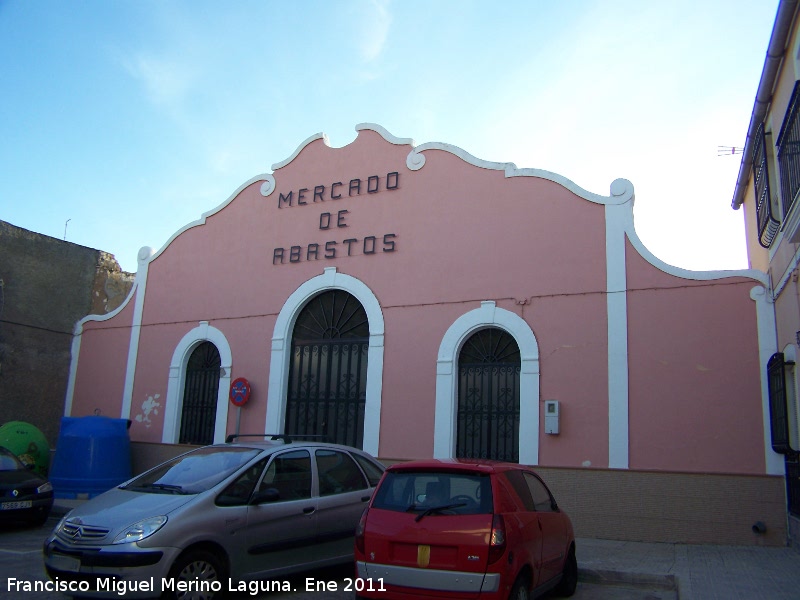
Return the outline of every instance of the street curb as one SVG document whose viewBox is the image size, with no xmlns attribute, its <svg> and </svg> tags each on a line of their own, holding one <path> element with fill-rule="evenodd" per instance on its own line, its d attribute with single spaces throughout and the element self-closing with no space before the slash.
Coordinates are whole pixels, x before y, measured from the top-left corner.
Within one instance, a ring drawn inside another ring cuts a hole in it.
<svg viewBox="0 0 800 600">
<path fill-rule="evenodd" d="M 579 567 L 578 576 L 579 581 L 590 583 L 605 584 L 621 584 L 640 587 L 651 587 L 668 590 L 678 590 L 678 578 L 673 574 L 656 574 L 605 569 L 583 568 Z"/>
</svg>

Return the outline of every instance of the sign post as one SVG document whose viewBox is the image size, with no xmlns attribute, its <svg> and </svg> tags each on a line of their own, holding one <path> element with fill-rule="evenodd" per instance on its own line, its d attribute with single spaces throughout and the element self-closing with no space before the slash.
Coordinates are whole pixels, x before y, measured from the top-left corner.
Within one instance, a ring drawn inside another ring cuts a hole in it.
<svg viewBox="0 0 800 600">
<path fill-rule="evenodd" d="M 231 384 L 229 396 L 231 403 L 237 407 L 236 432 L 236 436 L 240 434 L 241 407 L 248 401 L 251 393 L 251 386 L 246 378 L 241 377 L 234 380 Z"/>
</svg>

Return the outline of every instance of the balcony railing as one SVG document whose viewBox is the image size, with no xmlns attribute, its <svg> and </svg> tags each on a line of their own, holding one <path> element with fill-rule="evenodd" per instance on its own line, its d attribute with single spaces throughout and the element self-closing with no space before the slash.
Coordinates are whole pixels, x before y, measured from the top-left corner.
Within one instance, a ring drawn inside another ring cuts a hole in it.
<svg viewBox="0 0 800 600">
<path fill-rule="evenodd" d="M 790 212 L 795 202 L 800 186 L 800 111 L 800 82 L 796 82 L 794 90 L 783 122 L 780 134 L 777 141 L 780 176 L 782 206 L 784 219 Z"/>
<path fill-rule="evenodd" d="M 771 192 L 769 182 L 765 132 L 763 122 L 758 130 L 754 141 L 753 162 L 753 175 L 756 201 L 759 241 L 760 245 L 766 248 L 770 247 L 779 229 L 779 221 L 774 218 L 772 211 Z"/>
</svg>

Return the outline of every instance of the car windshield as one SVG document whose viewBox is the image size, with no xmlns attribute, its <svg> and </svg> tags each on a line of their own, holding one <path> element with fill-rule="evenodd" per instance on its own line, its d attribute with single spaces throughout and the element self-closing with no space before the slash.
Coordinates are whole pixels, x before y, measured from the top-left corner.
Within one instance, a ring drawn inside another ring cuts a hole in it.
<svg viewBox="0 0 800 600">
<path fill-rule="evenodd" d="M 251 448 L 237 447 L 205 447 L 180 456 L 159 466 L 128 483 L 122 489 L 142 492 L 176 494 L 194 494 L 203 492 L 215 486 L 259 454 L 260 450 Z"/>
<path fill-rule="evenodd" d="M 24 470 L 27 468 L 12 453 L 4 448 L 0 448 L 0 471 L 15 471 Z"/>
<path fill-rule="evenodd" d="M 487 474 L 438 471 L 389 471 L 386 475 L 376 493 L 372 507 L 401 512 L 412 512 L 417 514 L 417 520 L 429 515 L 452 514 L 487 514 L 493 512 L 491 480 Z"/>
</svg>

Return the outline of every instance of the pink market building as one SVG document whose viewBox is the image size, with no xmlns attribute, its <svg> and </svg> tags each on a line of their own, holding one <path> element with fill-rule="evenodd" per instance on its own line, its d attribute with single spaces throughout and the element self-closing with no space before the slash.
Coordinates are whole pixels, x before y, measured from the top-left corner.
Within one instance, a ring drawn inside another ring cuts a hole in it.
<svg viewBox="0 0 800 600">
<path fill-rule="evenodd" d="M 426 457 L 484 457 L 536 465 L 573 519 L 578 536 L 622 539 L 783 545 L 787 534 L 783 459 L 771 447 L 766 363 L 777 347 L 774 309 L 766 294 L 768 279 L 763 271 L 692 272 L 668 266 L 650 253 L 636 235 L 633 219 L 634 188 L 626 179 L 612 182 L 608 196 L 587 192 L 559 174 L 478 159 L 456 146 L 397 138 L 378 125 L 362 124 L 353 143 L 333 149 L 322 134 L 308 139 L 290 157 L 243 184 L 226 201 L 175 233 L 160 250 L 141 249 L 134 286 L 125 304 L 108 316 L 88 316 L 76 326 L 65 414 L 69 416 L 100 414 L 130 419 L 135 471 L 193 444 L 222 442 L 230 432 L 315 434 L 363 448 L 387 462 Z M 248 381 L 250 398 L 240 407 L 230 401 L 231 385 Z"/>
</svg>

